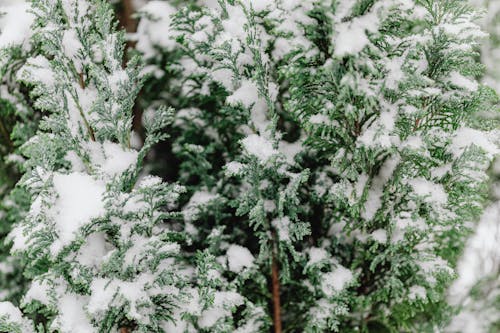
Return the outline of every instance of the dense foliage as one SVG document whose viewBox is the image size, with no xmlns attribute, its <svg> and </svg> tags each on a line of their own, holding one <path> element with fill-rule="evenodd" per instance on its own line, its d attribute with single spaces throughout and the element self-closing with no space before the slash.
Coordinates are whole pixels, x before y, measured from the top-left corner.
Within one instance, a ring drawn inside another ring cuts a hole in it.
<svg viewBox="0 0 500 333">
<path fill-rule="evenodd" d="M 104 332 L 427 332 L 456 331 L 451 320 L 464 306 L 447 295 L 461 254 L 477 220 L 491 216 L 491 207 L 482 215 L 489 198 L 490 164 L 498 150 L 499 139 L 495 89 L 478 82 L 484 71 L 479 59 L 480 42 L 487 37 L 478 24 L 479 13 L 464 0 L 243 0 L 137 1 L 136 15 L 130 18 L 131 1 L 79 0 L 33 0 L 30 5 L 14 0 L 0 22 L 0 200 L 1 233 L 3 239 L 1 275 L 0 332 Z M 22 29 L 8 30 L 11 12 L 23 13 Z M 115 22 L 115 14 L 129 33 L 125 34 Z"/>
</svg>

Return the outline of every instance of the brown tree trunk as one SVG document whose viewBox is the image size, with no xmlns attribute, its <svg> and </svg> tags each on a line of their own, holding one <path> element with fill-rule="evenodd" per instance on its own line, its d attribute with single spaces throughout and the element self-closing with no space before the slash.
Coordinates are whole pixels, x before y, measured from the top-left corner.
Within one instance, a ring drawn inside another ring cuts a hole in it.
<svg viewBox="0 0 500 333">
<path fill-rule="evenodd" d="M 122 12 L 119 19 L 123 27 L 125 28 L 126 32 L 135 32 L 137 23 L 133 16 L 135 9 L 133 5 L 132 0 L 123 0 L 122 3 L 123 9 L 122 7 Z"/>
<path fill-rule="evenodd" d="M 118 15 L 118 18 L 121 25 L 127 33 L 132 33 L 136 32 L 137 28 L 137 20 L 133 18 L 133 14 L 135 13 L 135 9 L 133 4 L 133 0 L 122 0 L 122 4 L 121 11 Z M 135 131 L 139 133 L 142 131 L 142 110 L 138 107 L 137 100 L 133 108 L 133 122 L 132 126 Z M 125 67 L 128 60 L 128 54 L 127 50 L 135 47 L 135 42 L 128 40 L 126 46 L 124 53 L 123 63 L 123 67 Z M 141 93 L 139 91 L 139 96 Z"/>
<path fill-rule="evenodd" d="M 272 282 L 272 288 L 273 310 L 274 333 L 281 333 L 282 331 L 281 313 L 280 294 L 279 268 L 277 258 L 276 239 L 273 245 L 273 252 L 271 272 Z"/>
</svg>

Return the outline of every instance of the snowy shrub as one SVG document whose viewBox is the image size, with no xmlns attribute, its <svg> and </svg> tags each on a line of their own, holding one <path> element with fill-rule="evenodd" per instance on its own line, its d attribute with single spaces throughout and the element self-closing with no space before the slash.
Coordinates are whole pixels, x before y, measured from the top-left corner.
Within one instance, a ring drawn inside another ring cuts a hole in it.
<svg viewBox="0 0 500 333">
<path fill-rule="evenodd" d="M 12 253 L 4 263 L 19 261 L 15 276 L 30 280 L 24 295 L 7 296 L 0 305 L 0 332 L 103 332 L 437 332 L 446 329 L 457 307 L 447 296 L 461 251 L 488 199 L 489 167 L 498 150 L 498 132 L 495 114 L 496 93 L 478 81 L 484 67 L 477 61 L 480 41 L 486 38 L 477 23 L 478 13 L 463 0 L 266 0 L 114 1 L 96 0 L 35 0 L 27 13 L 27 4 L 15 3 L 31 29 L 10 30 L 0 22 L 2 89 L 10 93 L 0 113 L 8 123 L 0 149 L 5 161 L 20 161 L 18 168 L 2 167 L 6 228 L 6 245 Z M 133 23 L 124 14 L 135 4 L 137 26 L 126 25 L 127 35 L 116 27 L 114 9 L 124 22 Z"/>
</svg>

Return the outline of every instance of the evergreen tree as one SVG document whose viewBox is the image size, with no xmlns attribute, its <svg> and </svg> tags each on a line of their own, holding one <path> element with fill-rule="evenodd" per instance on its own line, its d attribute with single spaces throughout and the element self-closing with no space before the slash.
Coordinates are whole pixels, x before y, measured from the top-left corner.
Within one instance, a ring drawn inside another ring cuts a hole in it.
<svg viewBox="0 0 500 333">
<path fill-rule="evenodd" d="M 37 125 L 37 117 L 31 107 L 29 98 L 24 87 L 15 80 L 16 73 L 25 62 L 27 57 L 36 51 L 30 40 L 30 26 L 34 18 L 28 11 L 30 5 L 22 1 L 8 1 L 0 7 L 0 222 L 0 237 L 2 241 L 0 245 L 0 256 L 2 264 L 0 271 L 0 299 L 13 301 L 17 303 L 25 286 L 20 259 L 9 255 L 10 246 L 9 242 L 4 242 L 6 235 L 10 232 L 12 224 L 23 216 L 28 210 L 28 202 L 26 193 L 21 189 L 11 190 L 19 177 L 22 166 L 23 159 L 18 153 L 18 148 L 32 136 Z"/>
<path fill-rule="evenodd" d="M 362 2 L 227 2 L 194 4 L 175 15 L 173 32 L 186 55 L 179 59 L 177 88 L 186 98 L 178 102 L 179 138 L 172 147 L 180 162 L 179 178 L 195 192 L 186 207 L 190 220 L 194 205 L 200 220 L 225 226 L 227 237 L 251 250 L 263 278 L 275 287 L 273 257 L 281 268 L 279 293 L 283 299 L 282 319 L 287 328 L 298 331 L 349 330 L 429 330 L 442 326 L 450 312 L 442 293 L 452 278 L 454 265 L 469 225 L 479 215 L 486 196 L 486 169 L 496 149 L 486 133 L 490 128 L 475 128 L 474 113 L 487 107 L 494 94 L 473 80 L 482 70 L 475 60 L 475 47 L 482 34 L 473 22 L 475 13 L 462 1 L 400 2 L 396 1 Z M 143 51 L 158 58 L 153 47 L 162 47 L 164 55 L 176 48 L 171 39 L 156 39 Z M 147 5 L 154 22 L 154 6 L 168 8 L 162 12 L 176 12 L 169 4 L 155 1 Z M 193 229 L 197 236 L 206 225 L 197 221 Z M 171 26 L 169 17 L 155 17 L 158 21 Z M 226 223 L 218 210 L 222 208 L 228 215 Z M 234 215 L 245 214 L 237 225 Z M 288 200 L 279 199 L 285 193 L 293 195 Z M 270 294 L 273 308 L 280 304 Z M 294 188 L 288 193 L 282 185 Z M 205 241 L 208 230 L 200 236 Z"/>
<path fill-rule="evenodd" d="M 467 243 L 458 266 L 458 278 L 450 288 L 449 297 L 451 303 L 457 306 L 457 314 L 453 319 L 446 331 L 466 333 L 497 332 L 500 328 L 500 279 L 500 252 L 497 247 L 500 239 L 500 221 L 498 217 L 499 207 L 498 178 L 500 174 L 498 155 L 490 170 L 490 203 L 483 214 L 473 234 Z M 498 50 L 500 43 L 499 21 L 500 7 L 497 2 L 485 0 L 487 1 L 471 1 L 477 8 L 486 12 L 481 20 L 481 24 L 490 35 L 488 39 L 483 40 L 481 44 L 481 58 L 486 70 L 482 81 L 499 92 L 500 73 L 496 64 L 500 58 Z M 499 121 L 497 112 L 481 112 L 477 120 L 482 123 Z"/>
<path fill-rule="evenodd" d="M 125 33 L 117 31 L 112 8 L 105 0 L 34 0 L 31 44 L 39 47 L 20 68 L 8 69 L 18 78 L 9 82 L 29 91 L 34 110 L 43 114 L 35 136 L 19 141 L 24 174 L 10 195 L 26 192 L 27 208 L 13 209 L 16 225 L 7 239 L 13 243 L 13 253 L 27 262 L 23 274 L 32 281 L 20 305 L 0 302 L 0 331 L 17 332 L 276 332 L 443 332 L 455 309 L 446 296 L 460 252 L 487 200 L 489 180 L 487 170 L 498 149 L 497 122 L 478 117 L 480 111 L 494 115 L 495 93 L 475 80 L 483 74 L 477 51 L 479 40 L 486 36 L 475 22 L 478 14 L 463 0 L 231 0 L 147 1 L 137 12 L 137 32 L 130 34 L 128 57 L 124 57 Z M 117 4 L 118 11 L 129 12 L 129 2 Z"/>
<path fill-rule="evenodd" d="M 164 331 L 160 328 L 170 317 L 171 307 L 182 298 L 184 281 L 177 263 L 179 249 L 177 233 L 164 225 L 162 221 L 176 217 L 170 211 L 183 187 L 163 183 L 159 178 L 140 174 L 142 162 L 149 148 L 166 135 L 160 131 L 170 122 L 171 112 L 164 108 L 157 110 L 155 122 L 146 123 L 147 140 L 139 152 L 130 148 L 131 107 L 141 84 L 137 59 L 132 60 L 126 68 L 122 68 L 124 35 L 115 31 L 112 12 L 105 1 L 47 1 L 33 1 L 32 8 L 36 17 L 34 41 L 41 45 L 41 54 L 28 60 L 18 75 L 21 81 L 30 86 L 35 108 L 45 113 L 37 133 L 20 149 L 26 158 L 26 172 L 17 186 L 28 190 L 31 200 L 29 212 L 16 226 L 9 237 L 13 240 L 13 251 L 28 260 L 24 274 L 34 280 L 23 299 L 24 317 L 9 303 L 2 303 L 2 329 L 11 332 L 49 331 L 66 332 L 90 332 L 132 329 L 143 332 Z M 28 320 L 34 318 L 34 327 Z"/>
</svg>

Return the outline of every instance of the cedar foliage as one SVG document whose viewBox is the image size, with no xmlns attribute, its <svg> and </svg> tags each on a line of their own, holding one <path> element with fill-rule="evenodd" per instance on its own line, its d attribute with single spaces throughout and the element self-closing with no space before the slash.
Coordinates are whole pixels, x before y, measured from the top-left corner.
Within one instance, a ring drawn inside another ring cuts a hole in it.
<svg viewBox="0 0 500 333">
<path fill-rule="evenodd" d="M 476 23 L 479 14 L 464 0 L 308 0 L 304 1 L 232 0 L 149 1 L 136 11 L 137 28 L 128 16 L 131 3 L 96 0 L 35 0 L 30 3 L 34 22 L 26 39 L 31 47 L 10 44 L 1 48 L 1 73 L 0 118 L 1 153 L 0 178 L 6 181 L 0 192 L 5 232 L 4 262 L 17 262 L 13 276 L 28 283 L 0 303 L 0 331 L 15 332 L 371 332 L 444 332 L 457 308 L 447 297 L 447 290 L 455 276 L 455 268 L 465 243 L 488 200 L 488 168 L 497 151 L 497 121 L 494 107 L 496 92 L 478 82 L 484 68 L 478 61 L 479 41 L 486 36 Z M 130 35 L 117 28 L 113 7 L 120 15 Z M 6 162 L 23 159 L 17 168 Z"/>
</svg>

